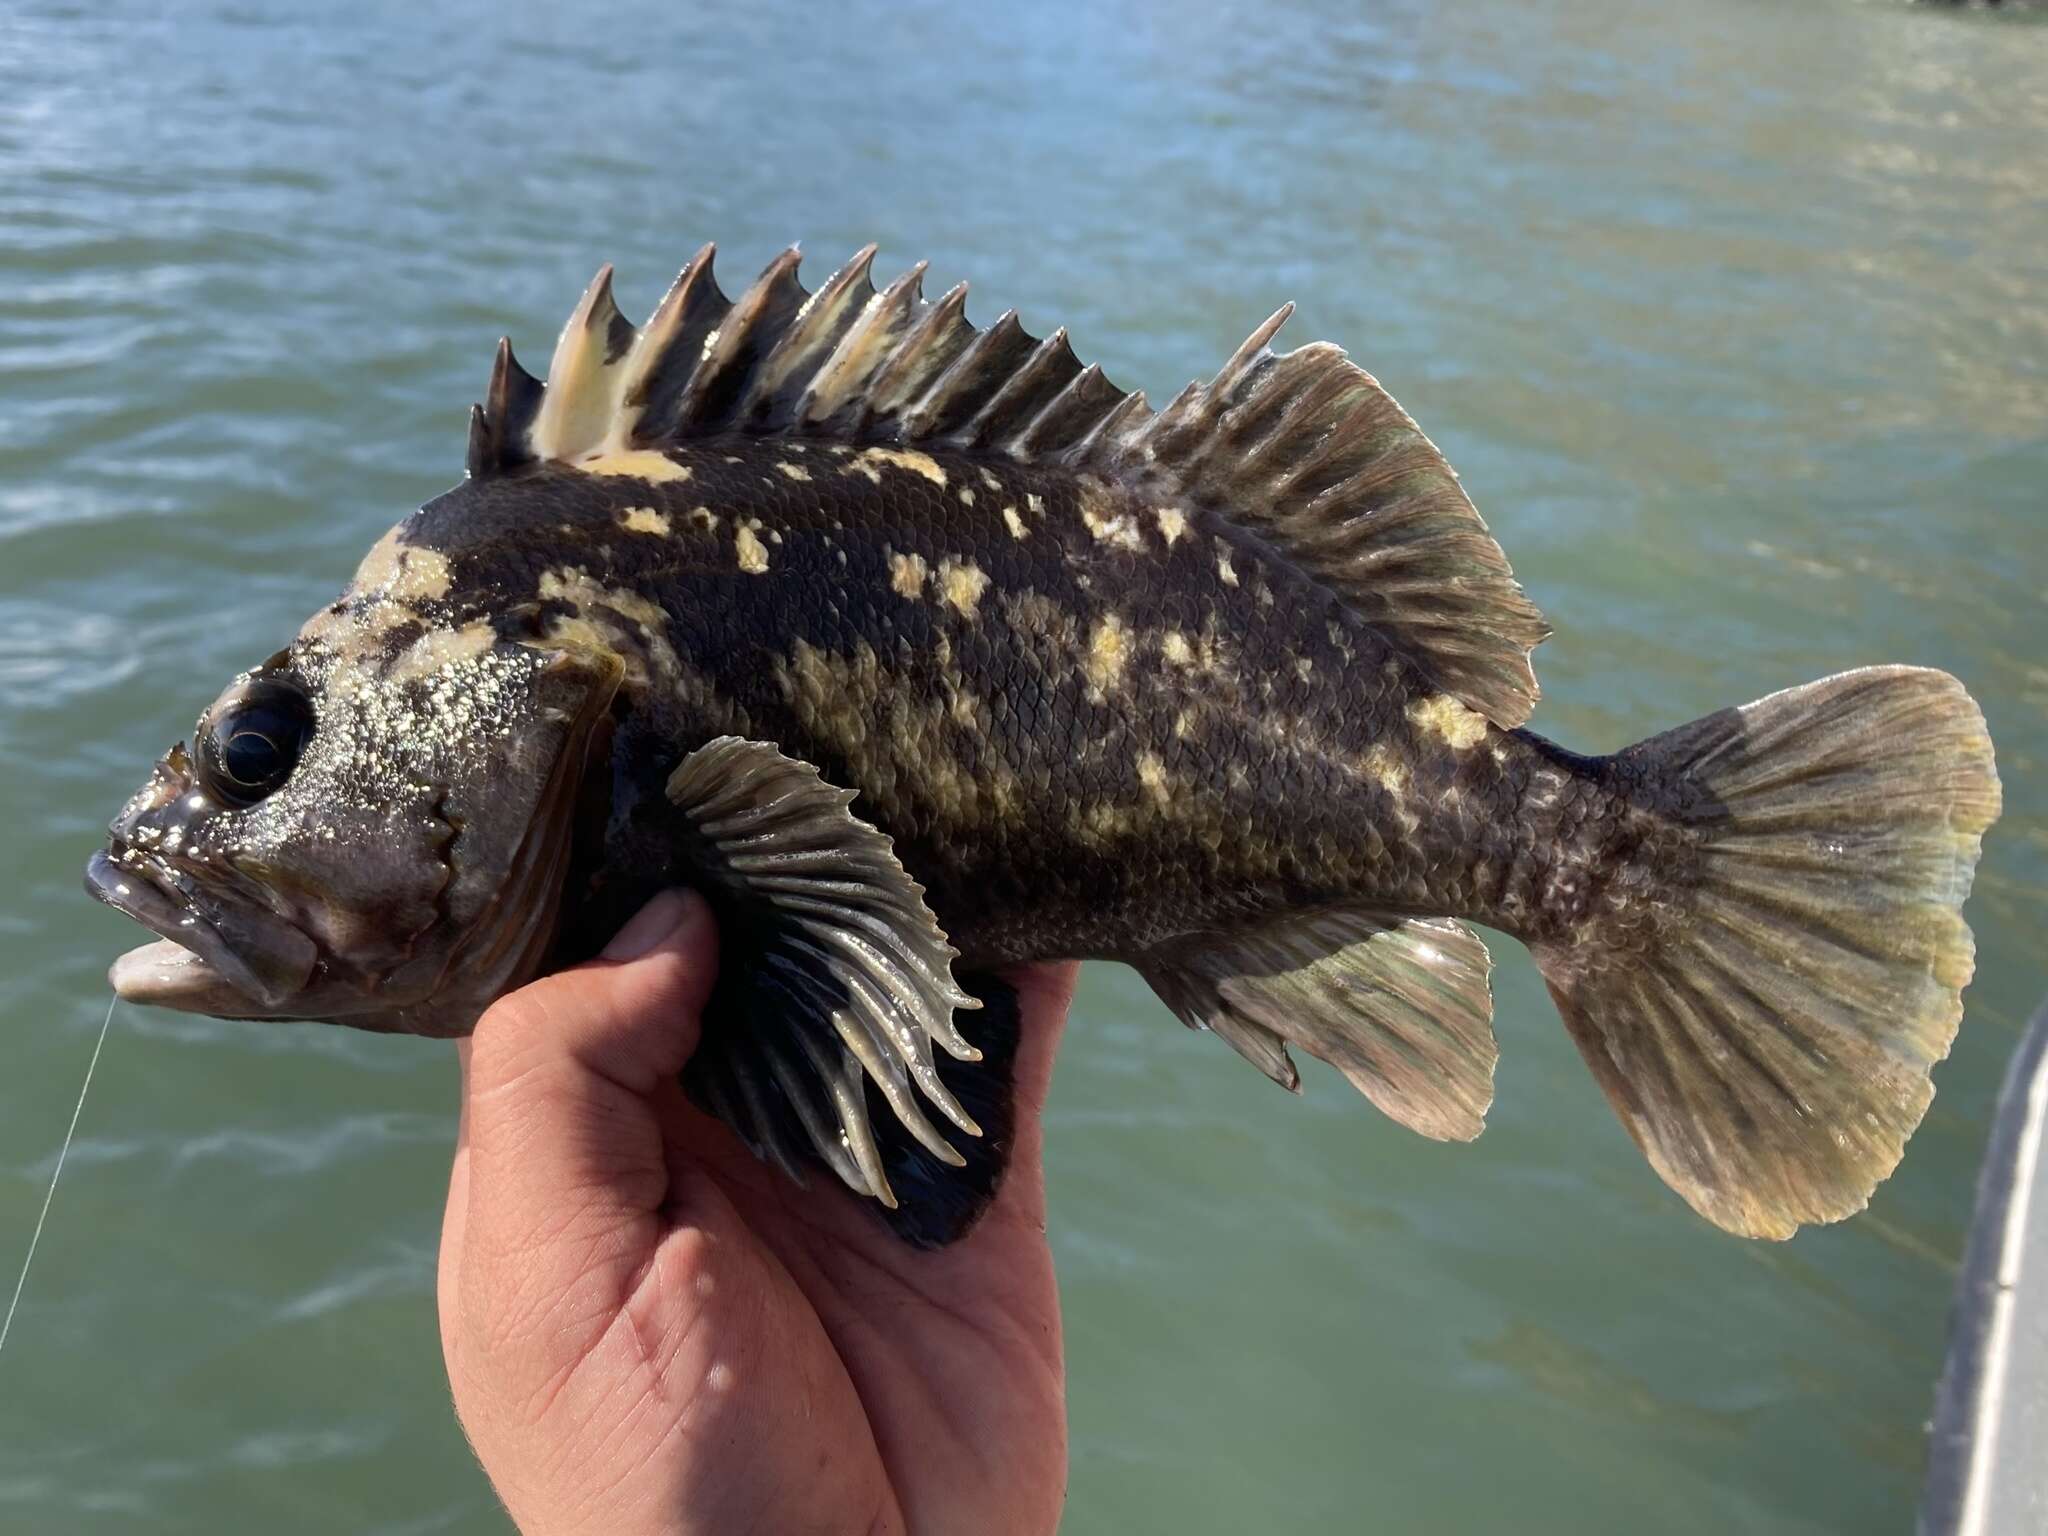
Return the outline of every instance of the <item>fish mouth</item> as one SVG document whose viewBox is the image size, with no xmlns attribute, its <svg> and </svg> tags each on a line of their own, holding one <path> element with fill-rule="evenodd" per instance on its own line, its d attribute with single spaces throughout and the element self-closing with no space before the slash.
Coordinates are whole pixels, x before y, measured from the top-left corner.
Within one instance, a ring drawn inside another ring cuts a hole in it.
<svg viewBox="0 0 2048 1536">
<path fill-rule="evenodd" d="M 87 892 L 160 936 L 160 940 L 125 953 L 109 968 L 109 981 L 122 1000 L 225 1017 L 277 1017 L 284 1003 L 305 989 L 318 961 L 318 948 L 308 936 L 273 914 L 222 902 L 202 902 L 196 893 L 176 889 L 168 872 L 153 870 L 133 855 L 116 858 L 103 850 L 91 856 L 83 880 Z"/>
</svg>

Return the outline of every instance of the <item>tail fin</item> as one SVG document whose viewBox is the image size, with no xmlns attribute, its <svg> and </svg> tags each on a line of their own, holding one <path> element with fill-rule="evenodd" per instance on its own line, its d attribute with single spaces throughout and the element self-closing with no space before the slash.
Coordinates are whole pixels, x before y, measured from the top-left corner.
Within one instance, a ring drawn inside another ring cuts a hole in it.
<svg viewBox="0 0 2048 1536">
<path fill-rule="evenodd" d="M 1660 1175 L 1709 1221 L 1737 1234 L 1774 1238 L 1858 1212 L 1895 1165 L 1933 1095 L 1930 1068 L 1950 1050 L 1974 961 L 1972 937 L 1960 914 L 1985 832 L 2000 812 L 2000 788 L 1981 712 L 1956 680 L 1936 670 L 1885 666 L 1849 672 L 1716 714 L 1638 744 L 1610 761 L 1619 778 L 1693 833 L 1693 871 L 1673 890 L 1653 889 L 1646 921 L 1609 929 L 1613 943 L 1541 941 L 1532 949 L 1573 1037 L 1620 1118 Z"/>
</svg>

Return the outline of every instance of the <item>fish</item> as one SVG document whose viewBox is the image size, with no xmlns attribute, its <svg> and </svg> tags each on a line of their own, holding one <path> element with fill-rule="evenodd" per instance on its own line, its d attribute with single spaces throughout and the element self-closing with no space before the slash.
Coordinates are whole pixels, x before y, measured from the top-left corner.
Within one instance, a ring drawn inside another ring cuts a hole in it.
<svg viewBox="0 0 2048 1536">
<path fill-rule="evenodd" d="M 484 401 L 470 410 L 464 479 L 383 535 L 339 598 L 223 691 L 115 817 L 85 885 L 158 936 L 111 967 L 121 998 L 186 1011 L 458 1038 L 509 988 L 590 958 L 641 903 L 673 884 L 703 890 L 720 921 L 720 971 L 685 1084 L 691 1098 L 793 1181 L 843 1184 L 912 1245 L 937 1248 L 969 1232 L 998 1189 L 1014 1132 L 1009 1077 L 1021 1030 L 1008 968 L 1062 957 L 1126 962 L 1185 1026 L 1217 1036 L 1277 1085 L 1300 1091 L 1296 1049 L 1327 1063 L 1388 1117 L 1430 1139 L 1474 1139 L 1491 1104 L 1496 1056 L 1486 927 L 1525 944 L 1586 1064 L 1652 1169 L 1709 1223 L 1766 1239 L 1858 1212 L 1899 1160 L 1957 1030 L 1974 947 L 1961 911 L 2001 790 L 1983 715 L 1956 678 L 1921 666 L 1867 666 L 1722 710 L 1608 755 L 1578 755 L 1526 728 L 1539 694 L 1530 656 L 1550 630 L 1441 452 L 1374 378 L 1329 342 L 1273 350 L 1291 304 L 1258 326 L 1216 374 L 1156 409 L 1008 311 L 983 329 L 965 318 L 966 285 L 927 300 L 922 262 L 877 290 L 870 245 L 811 293 L 793 246 L 729 300 L 704 246 L 641 327 L 624 318 L 604 267 L 563 328 L 544 381 L 500 342 Z"/>
</svg>

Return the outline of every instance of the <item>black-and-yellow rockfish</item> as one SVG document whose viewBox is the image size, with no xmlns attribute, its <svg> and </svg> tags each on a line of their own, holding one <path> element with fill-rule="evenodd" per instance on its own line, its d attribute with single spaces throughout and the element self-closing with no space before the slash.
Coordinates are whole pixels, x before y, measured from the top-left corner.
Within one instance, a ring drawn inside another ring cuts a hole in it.
<svg viewBox="0 0 2048 1536">
<path fill-rule="evenodd" d="M 1528 944 L 1586 1061 L 1655 1169 L 1708 1220 L 1765 1237 L 1857 1211 L 1898 1160 L 1957 1026 L 1973 945 L 1959 912 L 2000 793 L 1981 713 L 1952 677 L 1906 666 L 1857 670 L 1721 712 L 1607 757 L 1577 757 L 1522 728 L 1538 693 L 1528 657 L 1547 629 L 1439 452 L 1373 379 L 1326 343 L 1275 354 L 1276 314 L 1215 375 L 1157 411 L 1007 314 L 983 331 L 964 319 L 964 288 L 924 301 L 919 267 L 876 293 L 867 251 L 809 295 L 787 253 L 734 303 L 719 293 L 707 247 L 640 330 L 621 317 L 602 272 L 564 330 L 544 385 L 501 347 L 487 402 L 472 413 L 466 481 L 404 520 L 373 548 L 345 594 L 221 696 L 117 818 L 88 886 L 165 937 L 115 964 L 122 995 L 182 1009 L 454 1036 L 508 987 L 588 955 L 656 888 L 686 882 L 710 893 L 722 924 L 721 975 L 689 1086 L 758 1152 L 793 1171 L 821 1163 L 921 1244 L 959 1236 L 1002 1173 L 1015 1007 L 997 969 L 1046 957 L 1109 957 L 1135 965 L 1172 1010 L 1292 1088 L 1291 1044 L 1329 1061 L 1387 1114 L 1433 1138 L 1479 1134 L 1496 1056 L 1482 924 Z"/>
</svg>

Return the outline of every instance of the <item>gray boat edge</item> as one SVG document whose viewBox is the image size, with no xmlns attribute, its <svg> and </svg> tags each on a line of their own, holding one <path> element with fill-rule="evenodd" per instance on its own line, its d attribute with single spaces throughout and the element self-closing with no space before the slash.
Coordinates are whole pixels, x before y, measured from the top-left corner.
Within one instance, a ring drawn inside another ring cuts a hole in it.
<svg viewBox="0 0 2048 1536">
<path fill-rule="evenodd" d="M 2015 1510 L 2048 1511 L 2048 1445 L 2023 1458 L 1996 1454 L 2002 1426 L 2026 1393 L 2048 1399 L 2048 1359 L 2039 1348 L 2014 1347 L 2023 1265 L 2030 1290 L 2048 1286 L 2048 1179 L 2042 1172 L 2044 1125 L 2048 1120 L 2048 1002 L 2042 1003 L 2016 1049 L 2004 1079 L 1980 1176 L 1969 1239 L 1951 1310 L 1948 1347 L 1930 1432 L 1927 1478 L 1917 1526 L 1921 1536 L 2000 1536 L 2019 1529 L 2009 1518 Z"/>
</svg>

